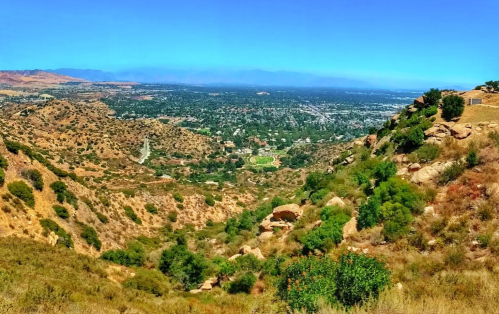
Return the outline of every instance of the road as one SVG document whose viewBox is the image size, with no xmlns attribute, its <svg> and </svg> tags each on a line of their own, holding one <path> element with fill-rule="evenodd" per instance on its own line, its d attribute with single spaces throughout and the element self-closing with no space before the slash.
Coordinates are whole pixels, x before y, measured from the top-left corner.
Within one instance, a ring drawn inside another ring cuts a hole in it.
<svg viewBox="0 0 499 314">
<path fill-rule="evenodd" d="M 150 148 L 149 141 L 147 137 L 145 137 L 144 144 L 140 151 L 141 155 L 142 154 L 139 160 L 138 161 L 139 164 L 143 164 L 147 159 L 150 155 Z"/>
</svg>

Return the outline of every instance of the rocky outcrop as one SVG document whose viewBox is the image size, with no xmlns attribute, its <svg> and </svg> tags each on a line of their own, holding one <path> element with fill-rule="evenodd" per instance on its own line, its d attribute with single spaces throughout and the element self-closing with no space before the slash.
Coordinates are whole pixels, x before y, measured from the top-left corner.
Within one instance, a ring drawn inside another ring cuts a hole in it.
<svg viewBox="0 0 499 314">
<path fill-rule="evenodd" d="M 250 246 L 246 245 L 245 245 L 240 248 L 239 253 L 243 255 L 251 254 L 255 256 L 260 260 L 264 260 L 265 258 L 262 254 L 260 248 L 251 248 Z"/>
<path fill-rule="evenodd" d="M 398 125 L 400 119 L 400 115 L 399 114 L 395 114 L 391 119 L 391 126 L 394 127 L 397 125 Z"/>
<path fill-rule="evenodd" d="M 284 205 L 276 207 L 273 211 L 273 218 L 277 220 L 282 220 L 291 222 L 296 220 L 299 219 L 303 212 L 299 205 L 295 204 L 286 204 L 288 205 Z"/>
<path fill-rule="evenodd" d="M 408 166 L 408 171 L 411 172 L 419 171 L 421 169 L 421 165 L 417 163 L 413 163 Z"/>
<path fill-rule="evenodd" d="M 468 137 L 472 132 L 472 131 L 471 127 L 466 127 L 465 125 L 459 124 L 455 124 L 450 130 L 452 136 L 457 139 L 464 139 Z"/>
<path fill-rule="evenodd" d="M 390 141 L 391 137 L 391 134 L 388 135 L 382 138 L 377 142 L 373 148 L 371 155 L 373 157 L 374 157 L 377 150 L 386 143 Z"/>
<path fill-rule="evenodd" d="M 198 289 L 202 291 L 211 291 L 213 287 L 217 285 L 219 282 L 217 278 L 215 277 L 211 278 L 210 278 L 201 284 Z"/>
<path fill-rule="evenodd" d="M 352 217 L 350 221 L 345 224 L 343 228 L 343 239 L 347 239 L 351 237 L 353 235 L 357 233 L 357 219 L 356 217 Z"/>
<path fill-rule="evenodd" d="M 365 140 L 364 145 L 369 148 L 374 146 L 374 143 L 375 145 L 377 139 L 377 135 L 375 134 L 370 134 L 372 135 L 368 135 Z"/>
<path fill-rule="evenodd" d="M 275 219 L 273 214 L 271 214 L 266 217 L 262 221 L 259 227 L 259 231 L 262 233 L 267 232 L 273 232 L 274 229 L 277 228 L 284 230 L 291 230 L 293 227 L 292 223 L 285 221 Z"/>
<path fill-rule="evenodd" d="M 332 198 L 327 202 L 326 206 L 339 206 L 341 207 L 346 206 L 346 205 L 342 199 L 336 196 Z"/>
<path fill-rule="evenodd" d="M 421 97 L 416 98 L 413 103 L 414 103 L 415 106 L 420 107 L 424 107 L 425 105 L 425 101 L 423 96 L 419 96 Z"/>
<path fill-rule="evenodd" d="M 241 254 L 236 254 L 234 255 L 233 255 L 229 258 L 227 259 L 230 261 L 234 261 L 239 257 L 243 255 Z"/>
<path fill-rule="evenodd" d="M 415 172 L 411 179 L 411 182 L 417 184 L 424 184 L 434 180 L 439 174 L 439 172 L 431 166 L 422 167 L 419 171 Z"/>
</svg>

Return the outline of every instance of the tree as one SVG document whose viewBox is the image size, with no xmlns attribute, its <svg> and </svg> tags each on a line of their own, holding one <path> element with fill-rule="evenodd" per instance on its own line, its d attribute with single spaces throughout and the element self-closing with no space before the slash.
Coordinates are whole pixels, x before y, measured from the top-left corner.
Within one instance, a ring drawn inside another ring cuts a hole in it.
<svg viewBox="0 0 499 314">
<path fill-rule="evenodd" d="M 425 107 L 435 106 L 438 105 L 439 100 L 442 98 L 442 94 L 440 90 L 432 88 L 430 91 L 426 92 L 423 97 L 424 99 Z"/>
<path fill-rule="evenodd" d="M 195 254 L 187 250 L 186 246 L 177 244 L 170 249 L 163 251 L 160 259 L 159 266 L 160 271 L 171 276 L 180 283 L 184 285 L 185 289 L 188 290 L 193 288 L 203 281 L 205 274 L 205 270 L 207 269 L 208 265 L 205 258 L 200 254 Z"/>
<path fill-rule="evenodd" d="M 464 110 L 464 106 L 465 102 L 463 98 L 457 95 L 449 95 L 443 98 L 442 113 L 442 117 L 446 120 L 450 120 L 456 117 L 457 117 L 461 116 Z"/>
<path fill-rule="evenodd" d="M 488 92 L 491 92 L 493 88 L 494 91 L 499 91 L 499 81 L 491 81 L 493 80 L 485 82 L 485 84 L 487 88 Z"/>
<path fill-rule="evenodd" d="M 424 141 L 424 133 L 421 127 L 417 126 L 409 129 L 409 131 L 408 131 L 404 142 L 404 146 L 409 148 L 414 147 L 418 147 L 422 145 Z"/>
<path fill-rule="evenodd" d="M 306 179 L 306 183 L 304 188 L 309 191 L 314 192 L 318 190 L 323 187 L 323 183 L 325 178 L 324 174 L 319 172 L 313 172 L 308 175 Z"/>
<path fill-rule="evenodd" d="M 387 161 L 379 163 L 373 171 L 373 176 L 379 181 L 377 182 L 382 182 L 386 181 L 391 177 L 395 176 L 397 172 L 397 168 L 395 163 L 390 161 Z"/>
<path fill-rule="evenodd" d="M 469 152 L 466 159 L 468 167 L 468 168 L 472 168 L 478 165 L 479 164 L 479 160 L 477 154 L 475 150 L 473 150 Z"/>
</svg>

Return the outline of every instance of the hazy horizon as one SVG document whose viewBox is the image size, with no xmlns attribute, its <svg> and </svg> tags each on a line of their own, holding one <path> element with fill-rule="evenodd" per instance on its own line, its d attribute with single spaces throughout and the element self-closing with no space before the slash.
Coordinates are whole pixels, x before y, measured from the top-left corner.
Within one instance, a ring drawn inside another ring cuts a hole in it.
<svg viewBox="0 0 499 314">
<path fill-rule="evenodd" d="M 373 3 L 366 1 L 356 3 L 341 1 L 274 1 L 270 3 L 261 0 L 235 3 L 225 0 L 208 3 L 198 0 L 176 1 L 88 1 L 81 3 L 52 0 L 41 2 L 30 0 L 13 1 L 7 0 L 0 14 L 0 69 L 7 70 L 72 68 L 120 72 L 146 68 L 187 70 L 192 71 L 243 71 L 252 70 L 297 72 L 323 77 L 330 77 L 364 81 L 379 86 L 402 88 L 420 88 L 430 86 L 464 86 L 468 88 L 491 79 L 496 79 L 499 72 L 499 61 L 490 57 L 499 47 L 487 30 L 495 28 L 495 13 L 499 11 L 499 3 L 491 0 L 476 1 L 472 5 L 464 1 L 441 1 L 437 3 L 427 0 L 410 3 L 384 0 Z"/>
</svg>

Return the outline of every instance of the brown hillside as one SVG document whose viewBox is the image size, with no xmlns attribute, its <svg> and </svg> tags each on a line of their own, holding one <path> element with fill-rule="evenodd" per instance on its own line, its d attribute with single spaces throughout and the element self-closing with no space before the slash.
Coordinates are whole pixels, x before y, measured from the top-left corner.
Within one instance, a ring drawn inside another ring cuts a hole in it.
<svg viewBox="0 0 499 314">
<path fill-rule="evenodd" d="M 24 71 L 0 71 L 0 84 L 4 84 L 13 86 L 18 87 L 28 86 L 33 87 L 42 87 L 50 85 L 66 83 L 71 82 L 85 82 L 85 80 L 43 71 L 39 70 L 28 70 Z"/>
</svg>

